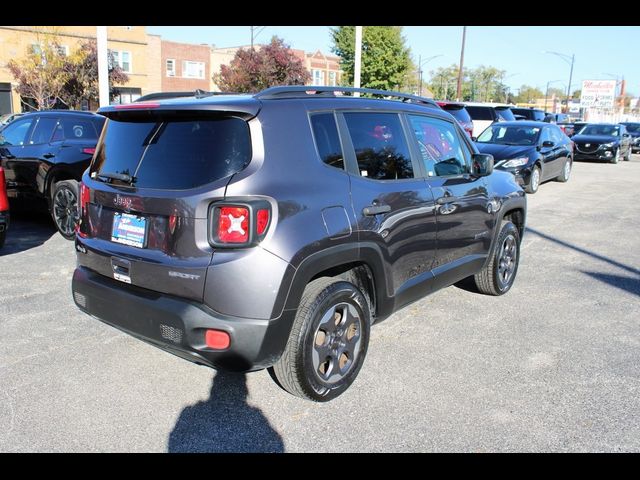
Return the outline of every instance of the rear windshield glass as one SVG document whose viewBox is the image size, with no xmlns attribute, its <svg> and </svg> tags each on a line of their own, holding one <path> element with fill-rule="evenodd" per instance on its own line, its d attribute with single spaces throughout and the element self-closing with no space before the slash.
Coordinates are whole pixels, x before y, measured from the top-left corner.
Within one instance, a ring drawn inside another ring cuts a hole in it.
<svg viewBox="0 0 640 480">
<path fill-rule="evenodd" d="M 472 119 L 477 120 L 486 120 L 493 121 L 493 118 L 490 107 L 476 106 L 465 106 Z"/>
<path fill-rule="evenodd" d="M 468 123 L 473 122 L 469 114 L 465 108 L 457 106 L 455 108 L 446 106 L 442 108 L 449 113 L 461 123 Z"/>
<path fill-rule="evenodd" d="M 632 124 L 627 123 L 623 124 L 625 125 L 629 133 L 640 133 L 640 124 Z"/>
<path fill-rule="evenodd" d="M 170 189 L 188 189 L 197 187 L 231 175 L 243 169 L 251 160 L 251 149 L 248 123 L 238 118 L 205 119 L 159 118 L 153 121 L 146 117 L 143 121 L 112 119 L 107 122 L 102 142 L 98 146 L 96 156 L 89 172 L 100 174 L 116 173 L 134 176 L 133 186 L 143 188 Z M 122 183 L 116 179 L 112 183 Z"/>
<path fill-rule="evenodd" d="M 496 113 L 500 120 L 507 121 L 514 121 L 516 120 L 511 110 L 507 107 L 496 107 Z"/>
</svg>

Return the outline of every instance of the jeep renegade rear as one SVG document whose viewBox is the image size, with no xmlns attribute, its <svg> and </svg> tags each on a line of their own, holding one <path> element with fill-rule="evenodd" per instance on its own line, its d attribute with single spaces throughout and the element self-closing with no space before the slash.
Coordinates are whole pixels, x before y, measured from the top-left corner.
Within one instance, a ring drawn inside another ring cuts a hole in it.
<svg viewBox="0 0 640 480">
<path fill-rule="evenodd" d="M 73 278 L 73 298 L 80 309 L 115 327 L 188 360 L 217 368 L 246 371 L 270 368 L 281 386 L 294 395 L 325 402 L 343 393 L 355 379 L 367 354 L 370 326 L 425 295 L 471 276 L 482 293 L 501 295 L 509 290 L 515 279 L 526 212 L 525 194 L 509 173 L 494 171 L 492 156 L 479 154 L 452 116 L 427 99 L 397 93 L 334 87 L 275 87 L 253 95 L 200 95 L 104 108 L 99 111 L 108 118 L 90 168 L 83 178 L 76 245 L 78 265 Z M 402 100 L 359 98 L 341 94 L 355 91 Z"/>
</svg>

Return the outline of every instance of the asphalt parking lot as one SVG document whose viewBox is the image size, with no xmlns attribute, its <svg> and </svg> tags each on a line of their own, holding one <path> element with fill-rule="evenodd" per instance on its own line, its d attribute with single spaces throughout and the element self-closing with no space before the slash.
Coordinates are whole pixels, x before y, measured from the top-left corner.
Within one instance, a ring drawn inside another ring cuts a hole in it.
<svg viewBox="0 0 640 480">
<path fill-rule="evenodd" d="M 640 156 L 635 154 L 631 162 L 613 164 L 576 163 L 569 184 L 547 182 L 529 200 L 528 230 L 523 241 L 521 263 L 515 285 L 507 296 L 492 298 L 451 286 L 406 308 L 373 329 L 368 355 L 358 379 L 344 395 L 326 404 L 316 404 L 293 397 L 279 388 L 264 371 L 243 375 L 221 373 L 189 363 L 132 338 L 81 313 L 72 302 L 69 284 L 75 263 L 74 245 L 56 234 L 48 218 L 26 215 L 14 219 L 5 247 L 0 252 L 0 451 L 217 451 L 232 452 L 527 451 L 640 451 Z"/>
</svg>

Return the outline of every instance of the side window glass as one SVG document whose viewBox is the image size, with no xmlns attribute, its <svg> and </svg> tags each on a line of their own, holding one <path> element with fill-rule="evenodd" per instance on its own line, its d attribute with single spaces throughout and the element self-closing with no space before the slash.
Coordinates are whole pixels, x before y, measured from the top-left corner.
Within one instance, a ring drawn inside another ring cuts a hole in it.
<svg viewBox="0 0 640 480">
<path fill-rule="evenodd" d="M 54 128 L 57 124 L 57 119 L 43 116 L 39 118 L 31 137 L 29 144 L 33 145 L 46 144 L 50 142 Z"/>
<path fill-rule="evenodd" d="M 410 115 L 409 119 L 415 133 L 422 159 L 428 176 L 454 176 L 469 172 L 468 163 L 468 154 L 463 147 L 454 126 L 450 123 L 439 119 L 424 116 Z"/>
<path fill-rule="evenodd" d="M 405 179 L 414 177 L 413 167 L 409 150 L 399 116 L 391 113 L 345 113 L 344 116 L 355 151 L 361 176 L 379 180 Z"/>
<path fill-rule="evenodd" d="M 539 142 L 541 145 L 546 141 L 553 141 L 550 134 L 550 128 L 543 128 L 541 133 Z"/>
<path fill-rule="evenodd" d="M 98 136 L 95 128 L 91 121 L 74 118 L 64 118 L 60 120 L 60 124 L 62 127 L 62 132 L 64 139 L 71 140 L 82 140 L 84 141 L 97 140 Z M 55 138 L 59 138 L 60 133 L 56 131 Z"/>
<path fill-rule="evenodd" d="M 17 146 L 25 144 L 26 136 L 34 119 L 25 119 L 13 122 L 4 128 L 0 133 L 0 145 L 9 146 Z"/>
<path fill-rule="evenodd" d="M 551 130 L 551 139 L 556 145 L 561 143 L 562 141 L 562 133 L 559 128 L 554 126 Z"/>
<path fill-rule="evenodd" d="M 321 114 L 315 114 L 311 116 L 311 122 L 316 146 L 321 160 L 326 164 L 339 169 L 344 169 L 344 163 L 342 150 L 334 116 L 332 113 L 323 113 Z"/>
</svg>

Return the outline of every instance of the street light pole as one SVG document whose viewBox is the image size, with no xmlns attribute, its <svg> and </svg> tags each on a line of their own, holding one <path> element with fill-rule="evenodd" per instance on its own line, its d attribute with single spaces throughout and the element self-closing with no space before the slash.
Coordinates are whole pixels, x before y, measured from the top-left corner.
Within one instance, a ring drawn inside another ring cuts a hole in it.
<svg viewBox="0 0 640 480">
<path fill-rule="evenodd" d="M 458 77 L 457 82 L 456 101 L 460 101 L 462 84 L 463 67 L 466 32 L 466 26 L 463 26 L 462 46 L 461 49 L 460 61 Z"/>
<path fill-rule="evenodd" d="M 421 59 L 421 55 L 419 55 L 419 61 L 418 65 L 419 73 L 419 91 L 418 95 L 421 96 L 422 94 L 422 72 L 423 74 L 422 66 L 429 62 L 430 61 L 436 58 L 443 56 L 442 54 L 439 54 L 428 58 L 423 61 Z"/>
<path fill-rule="evenodd" d="M 565 54 L 551 51 L 545 51 L 543 52 L 555 55 L 559 57 L 564 61 L 570 65 L 570 73 L 569 82 L 567 86 L 566 109 L 567 114 L 569 110 L 569 102 L 571 85 L 572 79 L 573 69 L 575 58 L 575 53 L 570 56 Z"/>
<path fill-rule="evenodd" d="M 355 26 L 355 50 L 354 73 L 354 88 L 360 88 L 361 84 L 361 66 L 362 44 L 363 29 L 362 26 Z M 361 93 L 357 92 L 354 92 L 354 97 L 359 97 Z"/>
<path fill-rule="evenodd" d="M 552 80 L 547 82 L 546 90 L 545 95 L 545 113 L 547 110 L 547 102 L 549 86 L 550 84 L 561 80 Z"/>
</svg>

